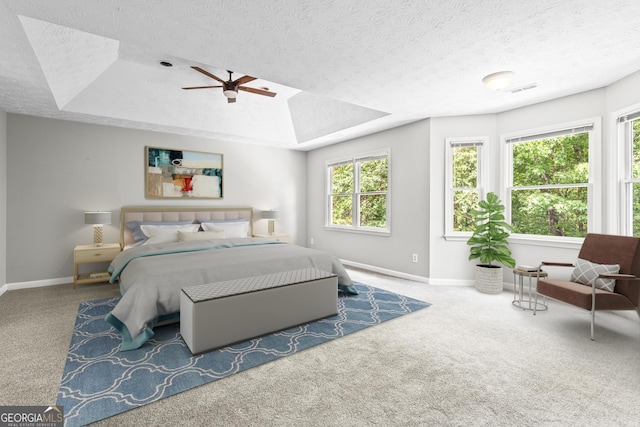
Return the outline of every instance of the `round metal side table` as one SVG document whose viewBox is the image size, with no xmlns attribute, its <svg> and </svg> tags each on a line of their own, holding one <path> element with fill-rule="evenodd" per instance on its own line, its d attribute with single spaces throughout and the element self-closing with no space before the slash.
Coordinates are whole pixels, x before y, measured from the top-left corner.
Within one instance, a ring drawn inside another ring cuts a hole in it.
<svg viewBox="0 0 640 427">
<path fill-rule="evenodd" d="M 541 278 L 547 277 L 547 273 L 543 271 L 527 271 L 516 268 L 513 270 L 514 276 L 514 298 L 512 302 L 513 305 L 524 310 L 529 310 L 544 311 L 548 309 L 547 305 L 541 302 L 537 302 L 533 299 L 535 295 L 532 296 L 532 278 L 536 278 L 536 292 L 537 290 L 537 281 Z M 528 299 L 524 293 L 524 277 L 528 277 Z"/>
</svg>

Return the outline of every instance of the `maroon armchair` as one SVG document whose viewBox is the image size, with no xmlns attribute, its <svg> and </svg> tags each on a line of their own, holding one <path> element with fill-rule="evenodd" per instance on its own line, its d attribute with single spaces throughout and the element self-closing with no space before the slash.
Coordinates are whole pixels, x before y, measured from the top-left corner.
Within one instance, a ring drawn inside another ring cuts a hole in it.
<svg viewBox="0 0 640 427">
<path fill-rule="evenodd" d="M 541 295 L 591 311 L 591 341 L 594 337 L 595 311 L 600 310 L 636 310 L 640 317 L 640 238 L 625 236 L 610 235 L 589 233 L 585 238 L 578 256 L 578 267 L 571 263 L 542 262 L 540 268 L 547 266 L 558 266 L 575 267 L 570 281 L 547 278 L 542 278 L 538 281 L 536 299 Z M 615 271 L 613 265 L 619 265 L 619 272 L 613 273 L 607 271 L 607 267 Z M 613 290 L 601 289 L 607 287 L 607 281 L 614 285 Z M 576 271 L 582 267 L 585 271 Z"/>
</svg>

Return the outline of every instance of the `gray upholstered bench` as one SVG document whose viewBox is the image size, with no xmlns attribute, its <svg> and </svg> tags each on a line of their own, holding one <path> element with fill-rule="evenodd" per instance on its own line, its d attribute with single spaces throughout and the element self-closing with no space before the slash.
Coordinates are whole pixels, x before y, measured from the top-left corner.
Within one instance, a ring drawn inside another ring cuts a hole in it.
<svg viewBox="0 0 640 427">
<path fill-rule="evenodd" d="M 251 277 L 183 288 L 180 297 L 180 332 L 190 351 L 194 354 L 200 353 L 337 314 L 337 275 L 313 268 Z"/>
</svg>

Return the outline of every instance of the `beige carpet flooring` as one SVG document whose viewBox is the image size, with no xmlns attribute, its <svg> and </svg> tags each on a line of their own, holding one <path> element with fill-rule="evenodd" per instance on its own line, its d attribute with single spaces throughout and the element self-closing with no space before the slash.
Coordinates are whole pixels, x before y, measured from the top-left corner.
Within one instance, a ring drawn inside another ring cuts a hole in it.
<svg viewBox="0 0 640 427">
<path fill-rule="evenodd" d="M 441 426 L 636 426 L 640 424 L 640 321 L 635 312 L 599 312 L 596 319 L 596 342 L 589 341 L 589 313 L 552 301 L 549 311 L 536 314 L 513 307 L 511 291 L 497 295 L 480 294 L 470 287 L 428 285 L 350 269 L 355 280 L 432 303 L 431 307 L 264 365 L 99 422 L 103 426 Z M 116 286 L 100 284 L 74 288 L 70 285 L 10 291 L 0 297 L 0 405 L 54 405 L 78 304 L 83 301 L 117 295 Z"/>
</svg>

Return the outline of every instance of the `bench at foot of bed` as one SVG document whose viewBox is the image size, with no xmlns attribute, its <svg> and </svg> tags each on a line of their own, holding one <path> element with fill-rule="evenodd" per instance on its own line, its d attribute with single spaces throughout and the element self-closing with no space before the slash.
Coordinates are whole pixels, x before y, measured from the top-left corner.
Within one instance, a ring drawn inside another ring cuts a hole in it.
<svg viewBox="0 0 640 427">
<path fill-rule="evenodd" d="M 337 275 L 316 269 L 303 269 L 183 288 L 180 297 L 180 332 L 191 353 L 197 354 L 337 314 Z"/>
</svg>

